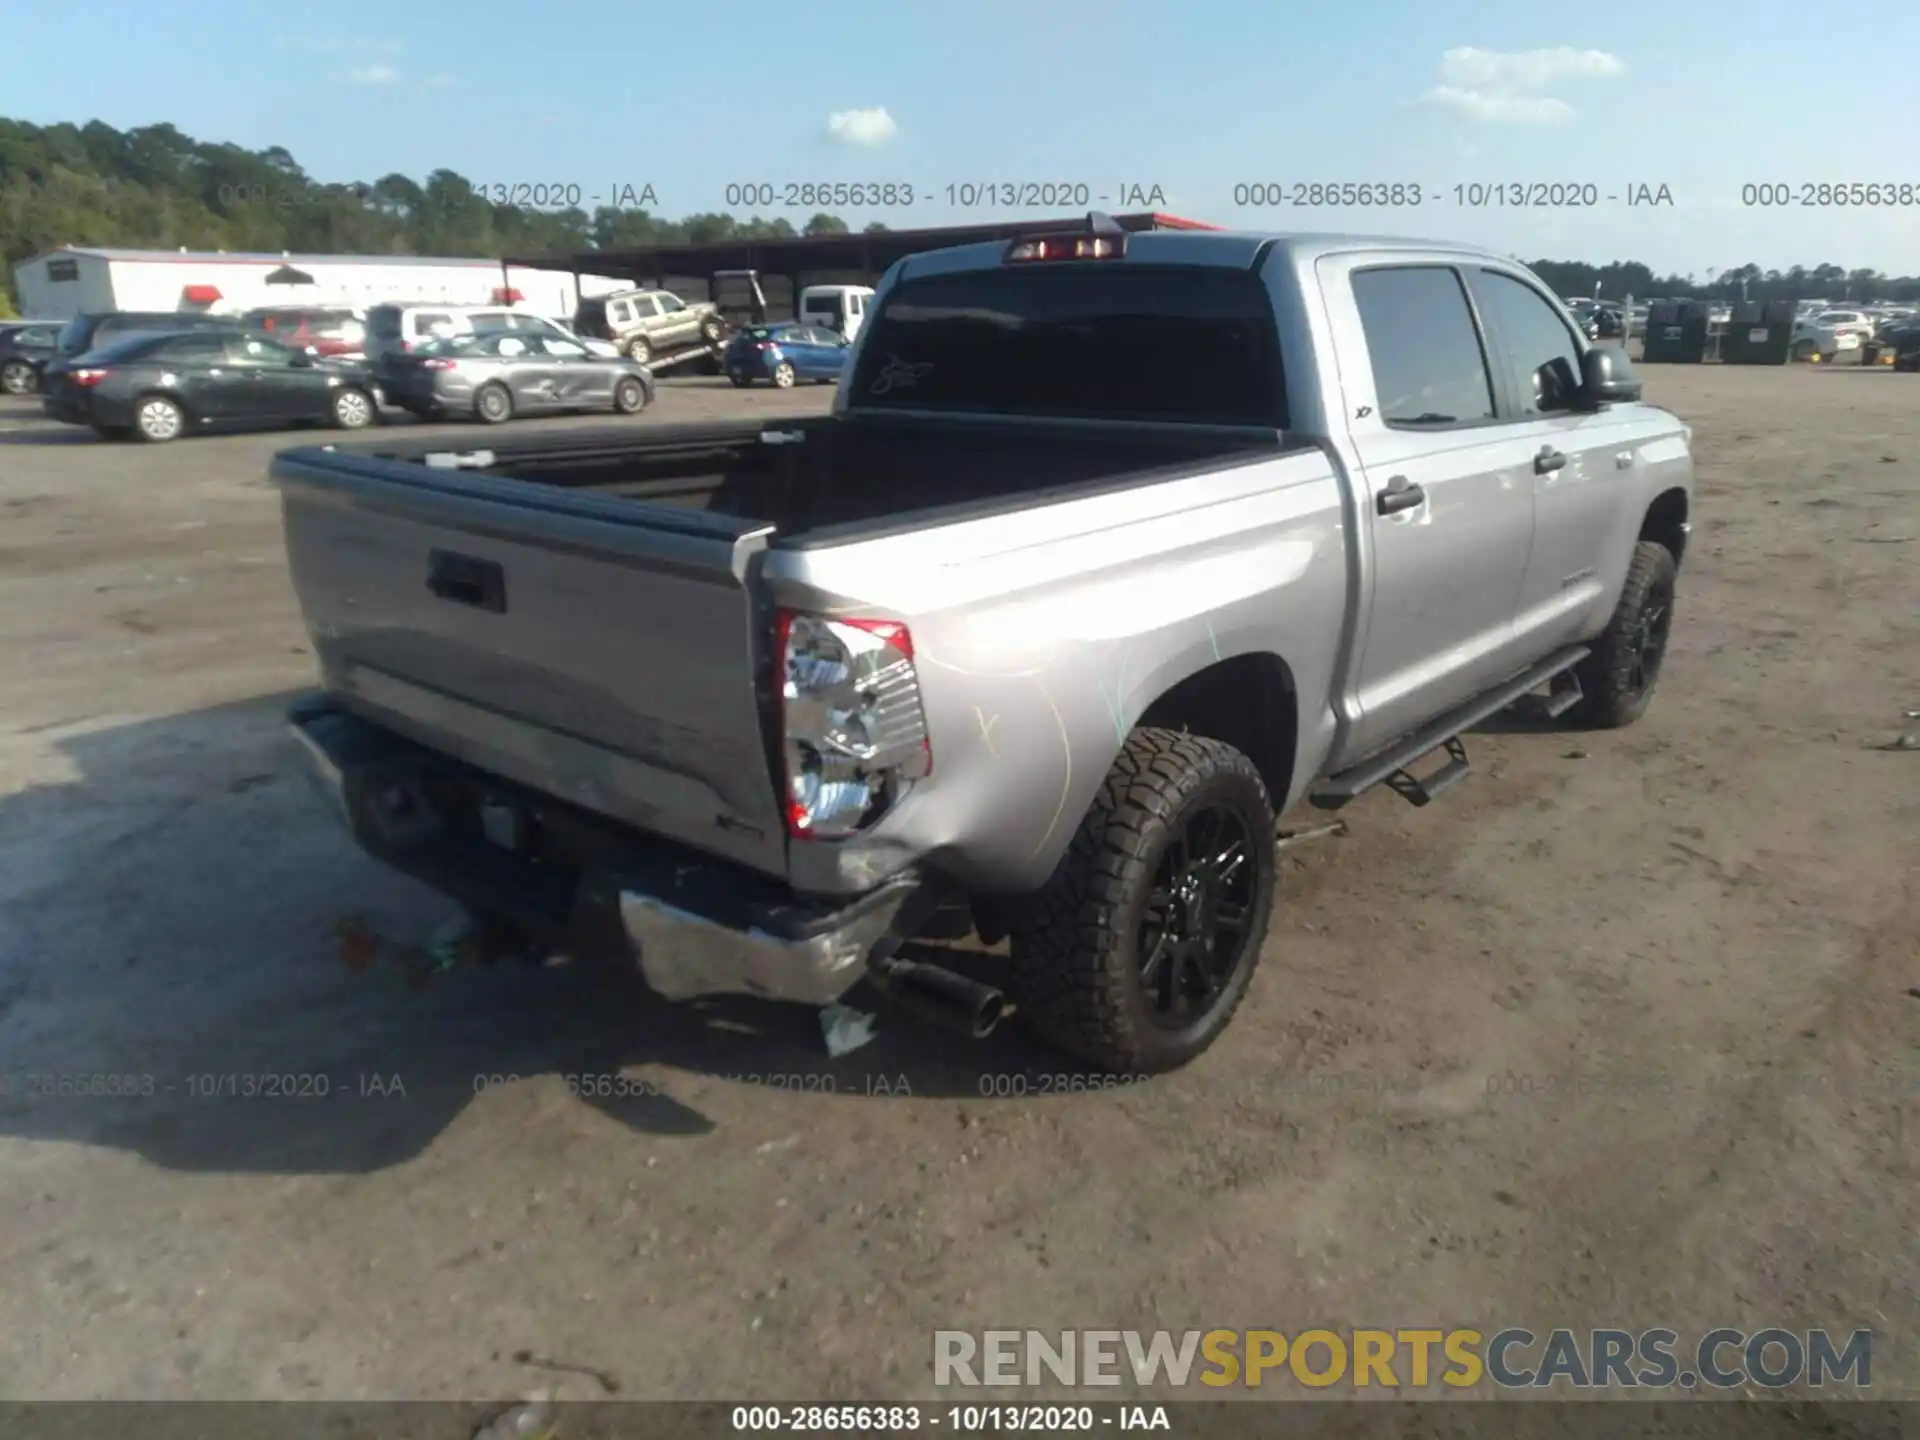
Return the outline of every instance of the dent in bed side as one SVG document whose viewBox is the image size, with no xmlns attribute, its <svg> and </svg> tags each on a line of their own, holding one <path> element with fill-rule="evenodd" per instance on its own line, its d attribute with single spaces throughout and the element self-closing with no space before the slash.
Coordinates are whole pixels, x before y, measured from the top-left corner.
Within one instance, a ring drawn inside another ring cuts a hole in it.
<svg viewBox="0 0 1920 1440">
<path fill-rule="evenodd" d="M 1338 649 L 1337 617 L 1346 603 L 1345 531 L 1335 478 L 1323 453 L 1309 449 L 1139 489 L 836 548 L 769 553 L 764 574 L 780 606 L 901 618 L 911 627 L 932 734 L 933 768 L 889 815 L 856 841 L 792 846 L 789 873 L 801 890 L 847 894 L 917 857 L 983 894 L 1036 889 L 1051 873 L 1126 737 L 1155 703 L 1202 670 L 1237 661 L 1266 675 L 1270 700 L 1280 679 L 1311 704 L 1329 690 Z M 1293 721 L 1299 753 L 1283 767 L 1297 792 L 1326 741 L 1331 719 L 1318 710 Z"/>
</svg>

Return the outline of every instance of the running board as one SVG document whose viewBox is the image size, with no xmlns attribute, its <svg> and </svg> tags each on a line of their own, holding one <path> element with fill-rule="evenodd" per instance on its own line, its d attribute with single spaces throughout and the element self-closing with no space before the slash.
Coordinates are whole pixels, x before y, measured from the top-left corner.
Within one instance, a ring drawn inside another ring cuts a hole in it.
<svg viewBox="0 0 1920 1440">
<path fill-rule="evenodd" d="M 1337 810 L 1383 782 L 1414 806 L 1424 806 L 1465 777 L 1471 767 L 1460 734 L 1570 669 L 1590 653 L 1588 646 L 1573 646 L 1561 651 L 1501 685 L 1440 716 L 1380 754 L 1326 779 L 1308 795 L 1310 803 L 1320 809 Z M 1424 778 L 1412 775 L 1408 767 L 1441 747 L 1447 752 L 1447 763 Z M 1559 690 L 1547 701 L 1548 713 L 1556 715 L 1578 702 L 1580 692 L 1577 685 Z"/>
</svg>

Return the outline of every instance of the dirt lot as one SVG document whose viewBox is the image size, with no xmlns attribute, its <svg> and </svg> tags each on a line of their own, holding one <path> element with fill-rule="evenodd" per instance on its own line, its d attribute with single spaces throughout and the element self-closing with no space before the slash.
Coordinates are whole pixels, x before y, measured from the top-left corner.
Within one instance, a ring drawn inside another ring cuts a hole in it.
<svg viewBox="0 0 1920 1440">
<path fill-rule="evenodd" d="M 300 778 L 279 715 L 311 673 L 263 468 L 283 435 L 123 447 L 0 412 L 0 644 L 12 658 L 0 728 L 0 1132 L 0 1396 L 482 1397 L 538 1383 L 516 1351 L 609 1370 L 630 1396 L 832 1398 L 928 1395 L 934 1328 L 1360 1325 L 1872 1327 L 1876 1391 L 1920 1395 L 1915 1041 L 1920 1038 L 1920 751 L 1882 751 L 1920 701 L 1920 378 L 1881 373 L 1652 368 L 1648 394 L 1695 423 L 1701 489 L 1673 656 L 1648 719 L 1613 735 L 1506 732 L 1473 739 L 1476 777 L 1425 811 L 1381 794 L 1353 808 L 1351 836 L 1298 854 L 1250 1001 L 1220 1045 L 1189 1072 L 1103 1094 L 1039 1094 L 1060 1067 L 1013 1036 L 973 1047 L 889 1015 L 871 1047 L 829 1063 L 811 1013 L 727 1006 L 667 1012 L 612 979 L 567 971 L 455 971 L 415 993 L 395 971 L 346 972 L 335 926 L 353 914 L 398 937 L 426 936 L 447 907 L 361 858 Z M 669 386 L 660 417 L 813 408 L 826 392 L 780 396 Z M 324 1076 L 328 1098 L 234 1098 L 191 1076 Z M 26 1094 L 31 1076 L 152 1076 L 144 1098 Z M 642 1094 L 577 1097 L 564 1077 L 619 1072 Z"/>
</svg>

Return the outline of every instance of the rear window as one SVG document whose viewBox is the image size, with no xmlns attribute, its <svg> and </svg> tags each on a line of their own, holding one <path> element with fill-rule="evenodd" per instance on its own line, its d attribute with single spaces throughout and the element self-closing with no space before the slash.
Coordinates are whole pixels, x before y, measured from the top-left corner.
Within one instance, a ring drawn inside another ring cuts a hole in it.
<svg viewBox="0 0 1920 1440">
<path fill-rule="evenodd" d="M 176 334 L 146 331 L 127 331 L 103 339 L 90 353 L 96 358 L 123 362 L 142 357 L 149 353 L 160 349 L 184 337 Z"/>
<path fill-rule="evenodd" d="M 1286 412 L 1278 340 L 1267 293 L 1257 276 L 1245 270 L 1096 263 L 1004 267 L 931 276 L 898 284 L 869 322 L 851 394 L 859 407 L 981 411 L 1053 417 L 1286 427 Z"/>
</svg>

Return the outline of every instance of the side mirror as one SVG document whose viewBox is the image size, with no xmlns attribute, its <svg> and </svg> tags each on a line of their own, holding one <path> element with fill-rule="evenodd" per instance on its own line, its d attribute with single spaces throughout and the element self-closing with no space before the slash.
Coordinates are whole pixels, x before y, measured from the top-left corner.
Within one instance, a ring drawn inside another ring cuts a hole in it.
<svg viewBox="0 0 1920 1440">
<path fill-rule="evenodd" d="M 299 352 L 294 352 L 291 357 L 290 363 L 293 368 L 311 368 L 315 365 L 314 353 L 310 350 Z"/>
<path fill-rule="evenodd" d="M 1597 409 L 1609 404 L 1638 402 L 1642 398 L 1643 386 L 1633 373 L 1624 349 L 1618 346 L 1596 345 L 1582 353 L 1581 397 L 1589 407 Z"/>
</svg>

